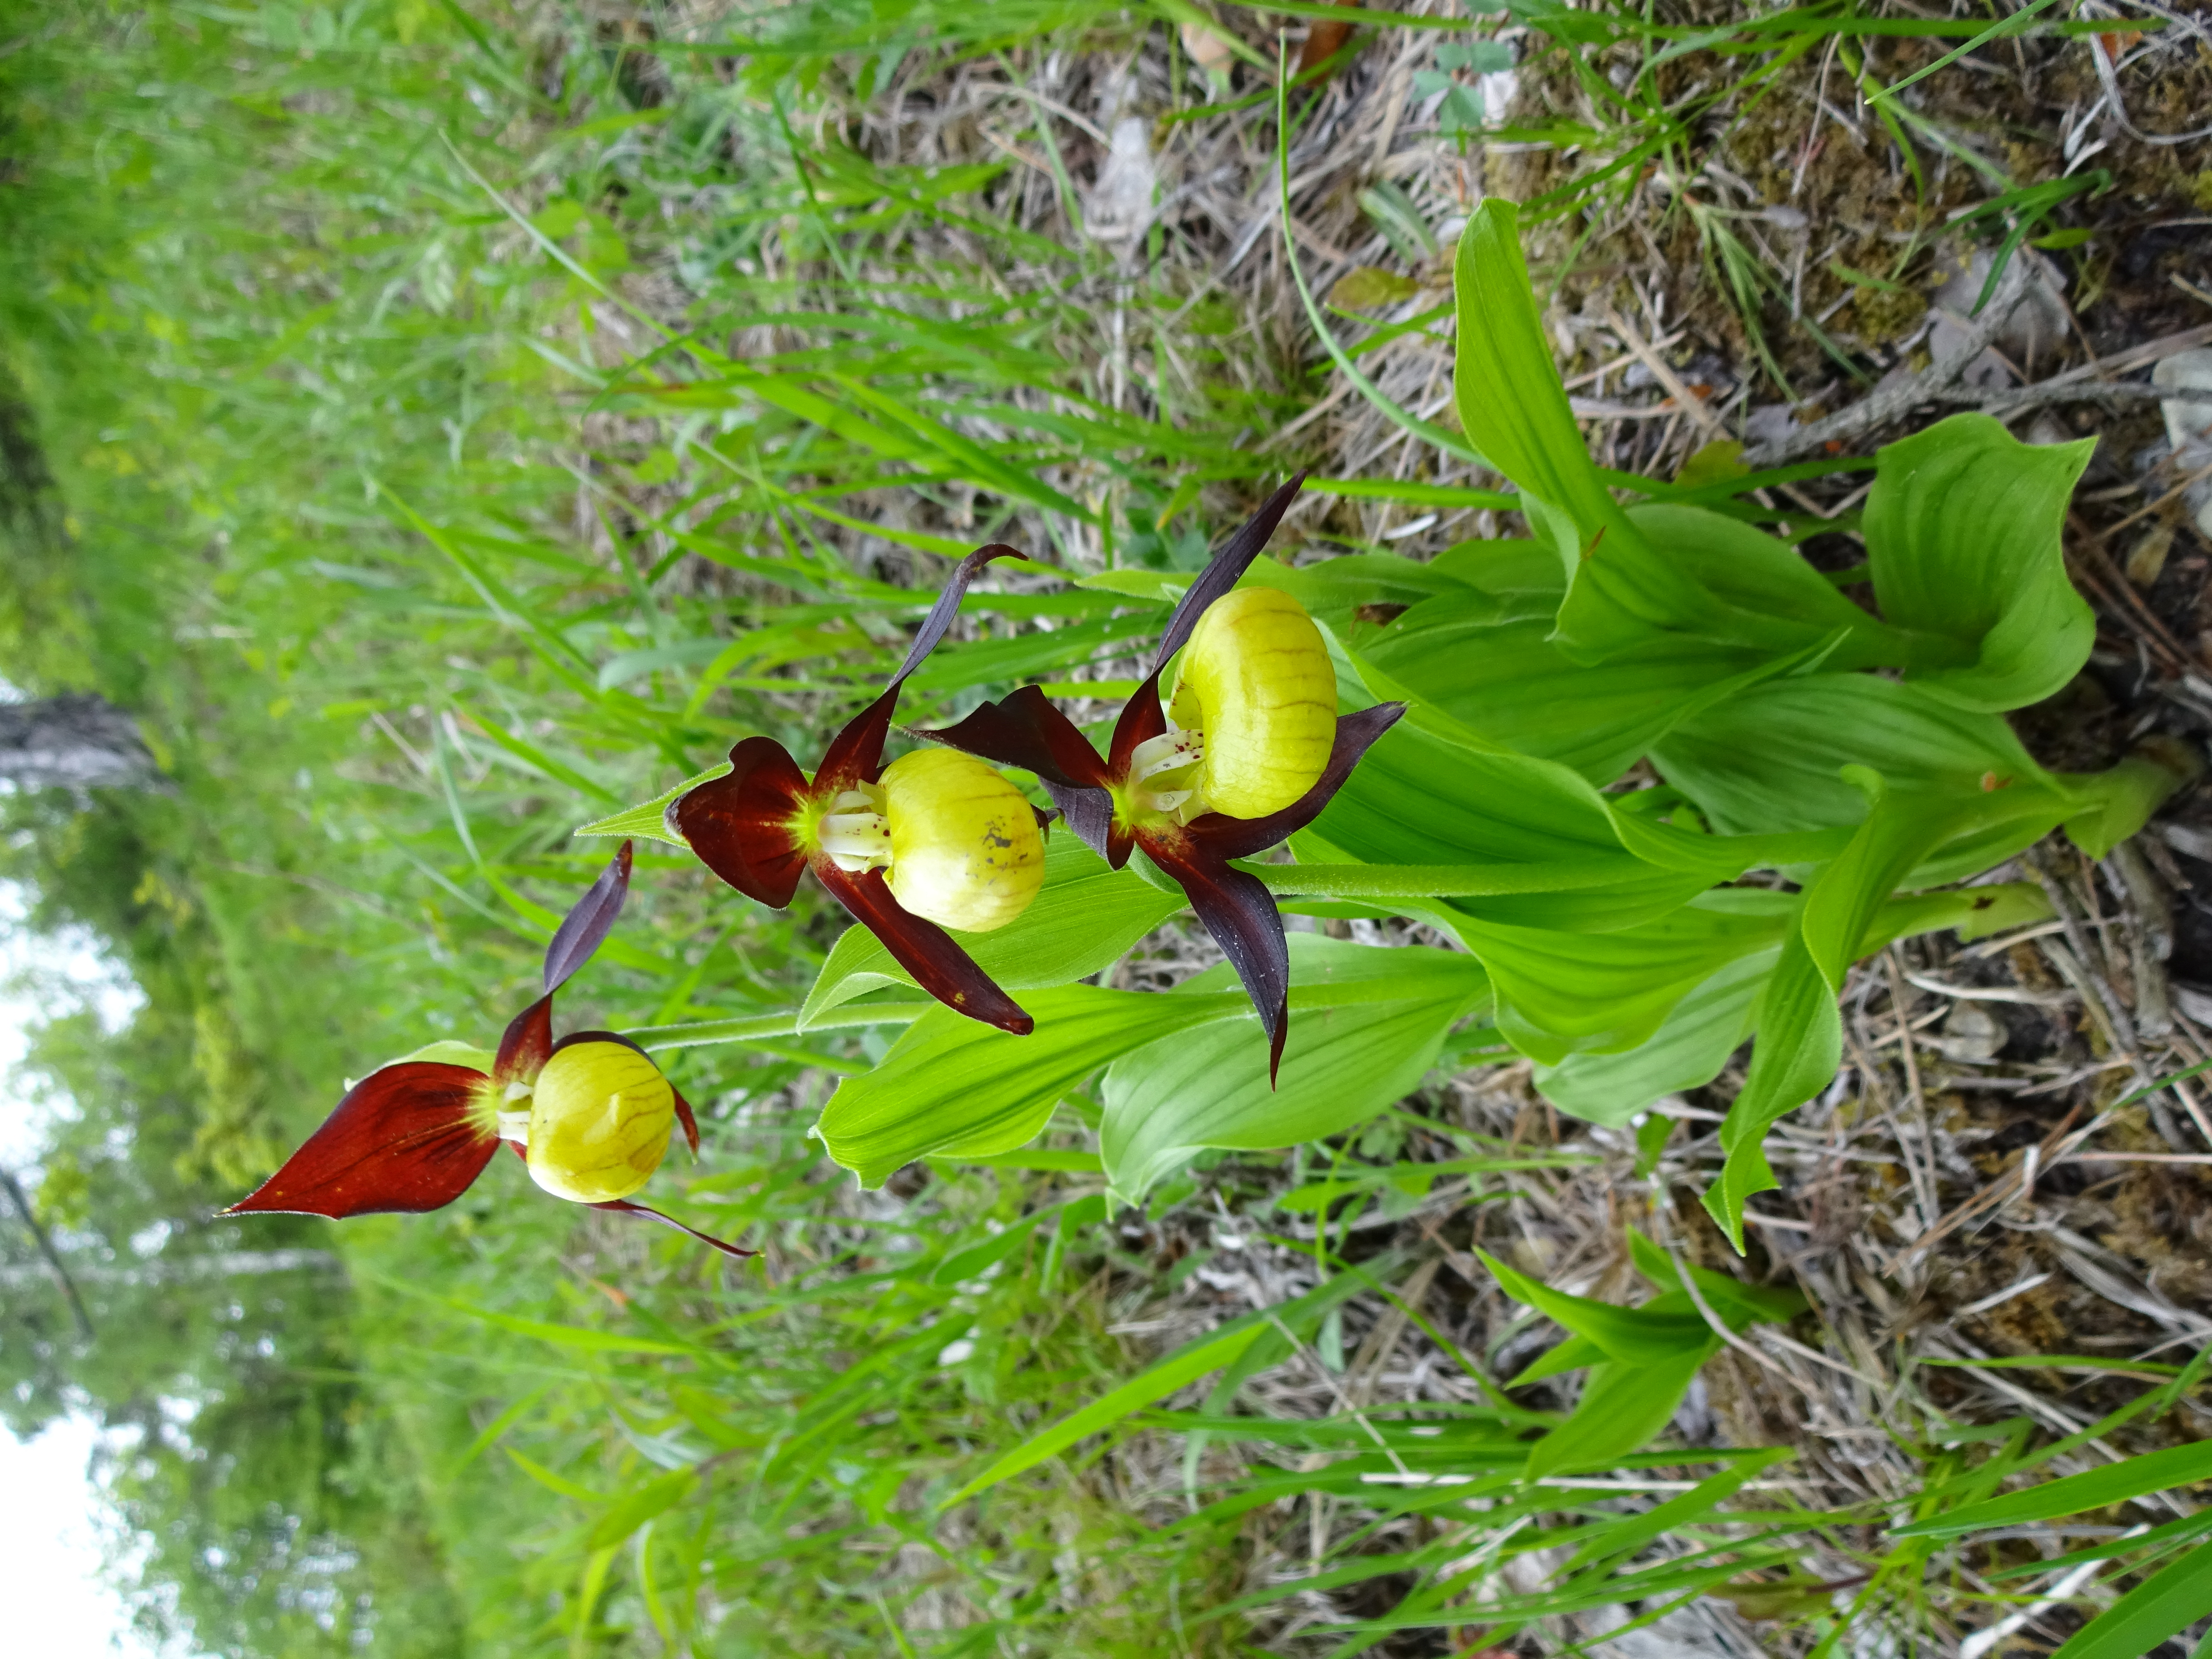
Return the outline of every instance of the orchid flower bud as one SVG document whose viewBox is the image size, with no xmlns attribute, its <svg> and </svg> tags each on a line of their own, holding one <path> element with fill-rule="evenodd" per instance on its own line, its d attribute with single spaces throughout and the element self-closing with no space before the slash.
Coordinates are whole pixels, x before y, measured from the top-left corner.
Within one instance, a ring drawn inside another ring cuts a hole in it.
<svg viewBox="0 0 2212 1659">
<path fill-rule="evenodd" d="M 650 1058 L 623 1042 L 586 1039 L 556 1049 L 536 1079 L 529 1114 L 527 1153 L 529 1173 L 539 1186 L 556 1196 L 580 1203 L 601 1204 L 624 1198 L 643 1187 L 665 1154 L 676 1119 L 675 1091 Z"/>
<path fill-rule="evenodd" d="M 1296 599 L 1277 588 L 1255 586 L 1235 589 L 1208 606 L 1196 625 L 1184 653 L 1170 710 L 1176 730 L 1139 747 L 1139 772 L 1157 778 L 1152 805 L 1187 819 L 1206 811 L 1242 819 L 1261 818 L 1295 804 L 1317 782 L 1328 762 L 1337 728 L 1334 670 L 1321 633 Z"/>
</svg>

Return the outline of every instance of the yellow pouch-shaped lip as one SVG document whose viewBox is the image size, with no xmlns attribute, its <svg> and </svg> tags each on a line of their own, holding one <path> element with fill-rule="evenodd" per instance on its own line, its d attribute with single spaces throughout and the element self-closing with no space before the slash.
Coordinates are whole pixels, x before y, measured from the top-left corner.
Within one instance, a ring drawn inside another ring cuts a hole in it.
<svg viewBox="0 0 2212 1659">
<path fill-rule="evenodd" d="M 1203 734 L 1204 753 L 1194 784 L 1206 809 L 1238 818 L 1262 817 L 1296 803 L 1318 781 L 1327 765 L 1336 732 L 1336 689 L 1334 670 L 1320 631 L 1295 599 L 1278 589 L 1255 586 L 1234 590 L 1209 607 L 1199 621 L 1184 654 L 1170 713 L 1176 724 Z"/>
<path fill-rule="evenodd" d="M 1043 884 L 1043 838 L 1030 805 L 1011 782 L 988 763 L 956 750 L 929 747 L 901 757 L 884 771 L 880 781 L 892 853 L 885 879 L 902 908 L 943 927 L 978 933 L 1001 928 L 1022 915 Z"/>
</svg>

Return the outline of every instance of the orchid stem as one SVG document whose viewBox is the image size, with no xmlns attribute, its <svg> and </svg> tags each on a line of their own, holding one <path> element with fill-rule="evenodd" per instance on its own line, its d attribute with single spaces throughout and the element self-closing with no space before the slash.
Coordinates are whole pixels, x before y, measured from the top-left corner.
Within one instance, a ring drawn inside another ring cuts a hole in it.
<svg viewBox="0 0 2212 1659">
<path fill-rule="evenodd" d="M 648 1052 L 719 1044 L 769 1042 L 798 1034 L 799 1011 L 793 1010 L 769 1015 L 635 1029 L 623 1035 Z M 842 1007 L 825 1012 L 810 1024 L 809 1030 L 881 1024 L 909 1024 L 937 1004 L 929 1000 Z"/>
<path fill-rule="evenodd" d="M 1274 894 L 1349 900 L 1500 895 L 1555 891 L 1604 885 L 1654 874 L 1654 866 L 1632 857 L 1478 865 L 1425 865 L 1374 866 L 1360 864 L 1264 865 L 1239 860 L 1236 867 L 1261 880 Z"/>
</svg>

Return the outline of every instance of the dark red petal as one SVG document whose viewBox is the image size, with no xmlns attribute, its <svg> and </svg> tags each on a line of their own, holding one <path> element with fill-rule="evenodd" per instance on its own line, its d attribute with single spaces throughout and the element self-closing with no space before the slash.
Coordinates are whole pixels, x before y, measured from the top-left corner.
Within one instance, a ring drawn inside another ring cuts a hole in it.
<svg viewBox="0 0 2212 1659">
<path fill-rule="evenodd" d="M 1035 1022 L 974 963 L 943 928 L 900 907 L 879 869 L 854 873 L 843 872 L 825 858 L 815 861 L 816 872 L 825 886 L 872 933 L 925 992 L 958 1012 L 1017 1035 L 1028 1035 Z"/>
<path fill-rule="evenodd" d="M 1049 787 L 1099 788 L 1108 782 L 1108 770 L 1087 737 L 1034 685 L 1028 685 L 1000 702 L 987 702 L 952 726 L 915 733 L 1001 765 L 1018 767 L 1034 773 Z"/>
<path fill-rule="evenodd" d="M 1109 826 L 1103 855 L 1110 868 L 1118 871 L 1125 867 L 1136 844 L 1136 837 L 1131 830 L 1116 822 L 1111 822 Z"/>
<path fill-rule="evenodd" d="M 701 1142 L 700 1132 L 693 1109 L 679 1091 L 675 1090 L 672 1083 L 672 1093 L 678 1118 L 684 1131 L 690 1150 L 694 1158 L 698 1157 Z"/>
<path fill-rule="evenodd" d="M 494 1077 L 501 1085 L 514 1081 L 532 1082 L 552 1052 L 551 1017 L 552 994 L 549 992 L 514 1018 L 502 1036 L 495 1060 Z"/>
<path fill-rule="evenodd" d="M 561 986 L 588 961 L 618 918 L 626 900 L 632 868 L 634 843 L 626 839 L 611 861 L 562 921 L 547 949 L 544 971 L 544 989 L 548 994 Z"/>
<path fill-rule="evenodd" d="M 732 771 L 687 793 L 669 808 L 670 817 L 696 856 L 721 879 L 755 901 L 777 909 L 787 906 L 807 864 L 791 821 L 803 813 L 812 794 L 806 780 L 789 753 L 774 739 L 757 735 L 742 740 L 729 751 Z"/>
<path fill-rule="evenodd" d="M 1259 819 L 1238 819 L 1216 813 L 1200 816 L 1186 827 L 1188 833 L 1220 859 L 1249 857 L 1281 842 L 1316 818 L 1370 748 L 1406 711 L 1402 703 L 1387 703 L 1340 717 L 1329 760 L 1317 782 L 1293 805 Z"/>
<path fill-rule="evenodd" d="M 827 793 L 851 787 L 861 781 L 873 781 L 881 765 L 882 752 L 902 684 L 944 638 L 974 577 L 989 562 L 1002 556 L 1023 556 L 1017 549 L 1000 543 L 977 549 L 957 562 L 909 647 L 908 653 L 884 692 L 836 735 L 814 775 L 817 793 Z"/>
<path fill-rule="evenodd" d="M 623 1199 L 590 1205 L 595 1209 L 644 1217 L 678 1230 L 729 1255 L 741 1259 L 755 1256 L 759 1252 L 744 1249 L 700 1231 L 657 1210 Z"/>
<path fill-rule="evenodd" d="M 1182 887 L 1196 915 L 1230 959 L 1253 1001 L 1269 1040 L 1271 1085 L 1279 1068 L 1286 1034 L 1290 964 L 1285 931 L 1272 894 L 1256 878 L 1231 867 L 1218 853 L 1196 838 L 1170 826 L 1162 831 L 1140 831 L 1139 842 L 1148 854 Z"/>
<path fill-rule="evenodd" d="M 1124 707 L 1115 728 L 1109 749 L 1108 770 L 1109 777 L 1117 781 L 1127 781 L 1134 749 L 1141 743 L 1164 733 L 1168 728 L 1158 691 L 1160 670 L 1156 668 Z"/>
<path fill-rule="evenodd" d="M 380 1068 L 349 1091 L 328 1119 L 268 1182 L 223 1213 L 272 1212 L 313 1214 L 336 1218 L 379 1212 L 422 1212 L 440 1208 L 460 1196 L 485 1168 L 500 1140 L 476 1109 L 473 1096 L 486 1079 L 473 1068 L 437 1062 L 408 1061 Z"/>
<path fill-rule="evenodd" d="M 1206 608 L 1233 588 L 1265 546 L 1308 476 L 1302 470 L 1282 486 L 1213 555 L 1210 562 L 1188 588 L 1170 618 L 1153 666 L 1157 675 L 1186 641 Z"/>
</svg>

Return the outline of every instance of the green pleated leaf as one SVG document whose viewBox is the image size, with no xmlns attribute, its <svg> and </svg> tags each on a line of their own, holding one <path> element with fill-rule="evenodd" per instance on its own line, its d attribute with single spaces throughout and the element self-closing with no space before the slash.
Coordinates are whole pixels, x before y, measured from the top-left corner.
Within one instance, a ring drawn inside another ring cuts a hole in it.
<svg viewBox="0 0 2212 1659">
<path fill-rule="evenodd" d="M 1751 1031 L 1754 1005 L 1780 954 L 1779 943 L 1732 962 L 1685 995 L 1646 1041 L 1624 1052 L 1571 1054 L 1555 1066 L 1539 1067 L 1534 1079 L 1540 1091 L 1562 1110 L 1589 1121 L 1617 1127 L 1663 1097 L 1711 1084 Z M 1909 934 L 1954 929 L 1967 942 L 2049 919 L 2049 900 L 2034 884 L 2011 883 L 1893 897 L 1882 903 L 1860 946 L 1863 954 Z"/>
<path fill-rule="evenodd" d="M 1713 1339 L 1713 1332 L 1693 1310 L 1680 1311 L 1628 1308 L 1556 1291 L 1478 1250 L 1475 1254 L 1508 1294 L 1595 1346 L 1606 1358 L 1640 1364 L 1656 1364 L 1689 1353 L 1702 1353 Z"/>
<path fill-rule="evenodd" d="M 1746 890 L 1703 896 L 1653 921 L 1602 933 L 1574 933 L 1470 921 L 1462 932 L 1492 976 L 1498 1030 L 1519 1051 L 1545 1066 L 1559 1066 L 1572 1054 L 1628 1050 L 1650 1040 L 1675 1006 L 1732 961 L 1779 945 L 1795 908 L 1788 896 Z"/>
<path fill-rule="evenodd" d="M 1562 635 L 1597 656 L 1638 643 L 1656 628 L 1699 633 L 1712 608 L 1697 585 L 1657 560 L 1607 488 L 1589 455 L 1554 365 L 1520 249 L 1515 204 L 1495 198 L 1480 203 L 1462 234 L 1455 258 L 1455 399 L 1463 433 L 1492 465 L 1521 488 L 1524 512 L 1572 584 L 1559 617 Z"/>
<path fill-rule="evenodd" d="M 1972 710 L 2002 710 L 2022 707 L 2059 691 L 2081 669 L 2094 641 L 2094 617 L 2066 574 L 2061 537 L 2070 494 L 2094 447 L 2089 439 L 2067 445 L 2025 445 L 1989 416 L 1960 413 L 1878 452 L 1878 471 L 1863 518 L 1869 573 L 1882 614 L 1894 625 L 1948 641 L 1950 663 L 1916 671 L 1914 683 L 1931 695 Z"/>
<path fill-rule="evenodd" d="M 1705 1207 L 1741 1252 L 1743 1211 L 1750 1197 L 1778 1185 L 1763 1153 L 1763 1137 L 1772 1122 L 1815 1094 L 1833 1078 L 1840 1060 L 1843 1034 L 1834 996 L 1800 932 L 1792 931 L 1755 1005 L 1753 1020 L 1758 1033 L 1746 1079 L 1723 1125 L 1721 1137 L 1725 1160 L 1721 1179 L 1704 1194 Z"/>
<path fill-rule="evenodd" d="M 1705 1085 L 1720 1074 L 1729 1057 L 1750 1034 L 1754 1003 L 1781 953 L 1779 941 L 1729 964 L 1684 995 L 1646 1041 L 1622 1052 L 1571 1054 L 1555 1066 L 1539 1067 L 1533 1080 L 1547 1100 L 1573 1116 L 1608 1127 L 1619 1127 L 1668 1095 Z"/>
<path fill-rule="evenodd" d="M 1560 763 L 1597 785 L 1612 781 L 1675 724 L 1748 679 L 1771 671 L 1768 657 L 1674 636 L 1660 636 L 1594 665 L 1576 664 L 1555 643 L 1549 617 L 1499 620 L 1495 600 L 1473 592 L 1432 599 L 1413 607 L 1380 638 L 1364 646 L 1358 658 L 1483 736 L 1532 757 Z"/>
<path fill-rule="evenodd" d="M 1796 1290 L 1747 1284 L 1726 1273 L 1685 1263 L 1707 1305 L 1735 1331 L 1758 1322 L 1785 1322 L 1806 1310 L 1805 1297 Z M 1672 1305 L 1671 1296 L 1681 1294 L 1682 1273 L 1668 1253 L 1632 1227 L 1625 1230 L 1632 1260 L 1639 1273 L 1669 1294 L 1658 1299 Z"/>
<path fill-rule="evenodd" d="M 1710 874 L 1660 867 L 1625 849 L 1607 801 L 1588 781 L 1562 764 L 1524 756 L 1455 731 L 1448 715 L 1419 704 L 1374 745 L 1313 826 L 1315 835 L 1350 859 L 1378 865 L 1585 864 L 1577 890 L 1456 900 L 1455 909 L 1504 923 L 1583 931 L 1615 928 L 1673 910 L 1711 884 Z"/>
<path fill-rule="evenodd" d="M 1611 1361 L 1592 1367 L 1574 1413 L 1568 1421 L 1534 1443 L 1524 1474 L 1530 1480 L 1583 1469 L 1610 1469 L 1662 1433 L 1682 1401 L 1705 1359 L 1723 1345 L 1700 1322 L 1705 1344 L 1650 1363 Z"/>
<path fill-rule="evenodd" d="M 1870 810 L 1867 795 L 1844 780 L 1844 769 L 1856 766 L 1876 770 L 1896 797 L 1959 799 L 2003 793 L 1986 822 L 1968 817 L 1954 836 L 1905 874 L 1912 885 L 1934 885 L 1987 870 L 2082 810 L 2091 798 L 2035 763 L 2000 716 L 1958 708 L 1920 687 L 1863 674 L 1817 674 L 1762 682 L 1685 721 L 1654 746 L 1653 759 L 1664 777 L 1691 797 L 1713 829 L 1735 835 L 1802 831 L 1861 823 Z"/>
<path fill-rule="evenodd" d="M 854 1172 L 864 1187 L 875 1187 L 903 1165 L 931 1153 L 963 1152 L 981 1155 L 1010 1151 L 1042 1131 L 1063 1094 L 1121 1054 L 1161 1036 L 1249 1013 L 1251 1004 L 1241 992 L 1179 996 L 1135 994 L 1074 985 L 1029 994 L 1024 1004 L 1036 1022 L 1033 1033 L 1018 1037 L 938 1006 L 914 1023 L 875 1069 L 842 1081 L 822 1113 L 816 1132 L 836 1162 Z"/>
<path fill-rule="evenodd" d="M 1284 1147 L 1334 1134 L 1363 1121 L 1411 1092 L 1434 1064 L 1446 1033 L 1487 1000 L 1488 982 L 1478 961 L 1468 955 L 1424 947 L 1377 948 L 1298 933 L 1289 936 L 1292 981 L 1290 1029 L 1277 1087 L 1270 1088 L 1266 1045 L 1252 1015 L 1166 1037 L 1116 1060 L 1104 1078 L 1101 1152 L 1114 1192 L 1130 1203 L 1201 1148 L 1259 1150 Z M 1226 963 L 1195 976 L 1164 1000 L 1218 994 L 1237 982 Z"/>
</svg>

